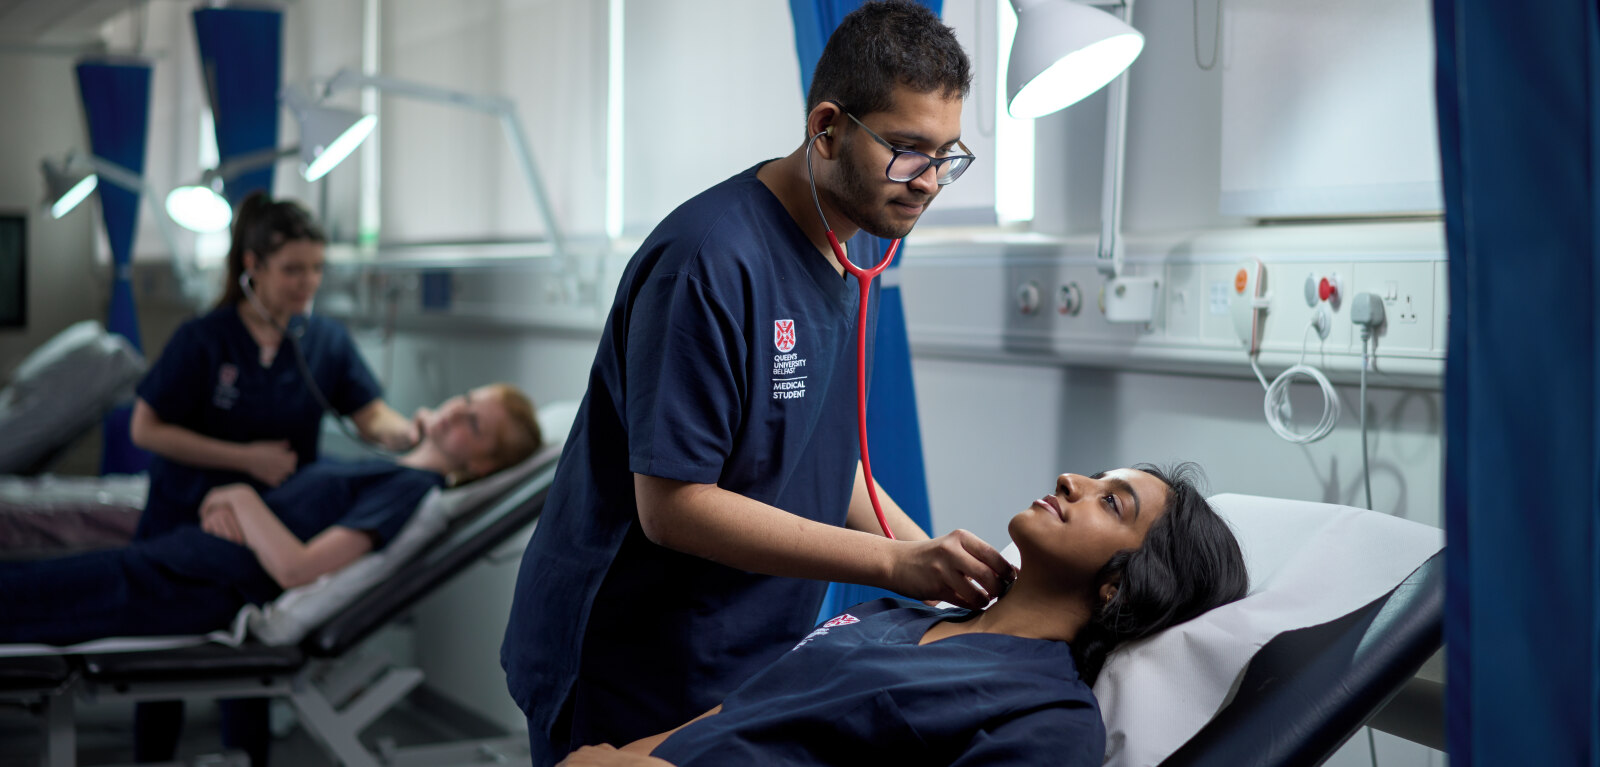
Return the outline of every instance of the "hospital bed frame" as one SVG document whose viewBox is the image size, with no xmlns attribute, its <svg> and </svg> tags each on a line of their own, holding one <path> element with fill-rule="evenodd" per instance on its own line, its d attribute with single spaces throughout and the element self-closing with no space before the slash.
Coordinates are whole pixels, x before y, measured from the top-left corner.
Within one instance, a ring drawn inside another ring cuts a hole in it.
<svg viewBox="0 0 1600 767">
<path fill-rule="evenodd" d="M 526 754 L 526 738 L 520 735 L 485 741 L 400 748 L 381 743 L 375 754 L 359 741 L 359 734 L 424 680 L 421 669 L 393 667 L 381 656 L 358 657 L 352 650 L 366 638 L 535 521 L 542 511 L 556 463 L 553 459 L 479 511 L 454 520 L 447 531 L 392 576 L 357 598 L 342 612 L 292 646 L 269 646 L 249 641 L 238 647 L 209 644 L 174 650 L 0 659 L 0 699 L 21 701 L 40 715 L 45 732 L 44 764 L 48 767 L 73 767 L 76 763 L 75 698 L 92 701 L 174 699 L 189 696 L 230 697 L 277 697 L 289 700 L 306 730 L 343 766 L 359 767 L 501 763 Z"/>
</svg>

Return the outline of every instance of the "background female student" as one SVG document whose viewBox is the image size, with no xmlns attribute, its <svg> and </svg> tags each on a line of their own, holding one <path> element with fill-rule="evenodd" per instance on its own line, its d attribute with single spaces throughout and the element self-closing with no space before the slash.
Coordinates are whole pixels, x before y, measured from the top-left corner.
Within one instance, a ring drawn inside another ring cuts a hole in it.
<svg viewBox="0 0 1600 767">
<path fill-rule="evenodd" d="M 139 386 L 130 428 L 131 441 L 153 454 L 149 470 L 149 493 L 133 539 L 153 539 L 181 526 L 199 525 L 199 505 L 212 488 L 244 482 L 259 492 L 278 486 L 298 468 L 316 460 L 324 405 L 303 379 L 308 374 L 327 399 L 327 406 L 352 418 L 364 439 L 390 449 L 404 449 L 417 441 L 417 426 L 382 401 L 380 386 L 340 324 L 308 313 L 322 277 L 326 237 L 309 213 L 293 201 L 272 201 L 263 191 L 248 196 L 236 211 L 222 298 L 213 310 L 178 327 Z M 184 717 L 182 701 L 154 701 L 136 705 L 137 759 L 143 763 L 171 760 Z M 260 737 L 231 735 L 237 728 L 264 729 L 266 701 L 258 698 L 248 703 L 248 715 L 235 702 L 223 702 L 224 742 Z M 294 347 L 304 359 L 304 376 Z"/>
<path fill-rule="evenodd" d="M 198 524 L 198 506 L 210 488 L 243 481 L 261 491 L 281 484 L 296 468 L 316 460 L 323 405 L 304 380 L 293 346 L 297 346 L 314 381 L 338 414 L 351 416 L 364 439 L 391 449 L 405 449 L 417 440 L 417 427 L 381 400 L 381 388 L 341 325 L 308 313 L 322 277 L 326 237 L 307 211 L 292 201 L 272 201 L 260 191 L 242 202 L 234 223 L 223 296 L 211 312 L 186 322 L 175 332 L 139 386 L 130 431 L 135 444 L 153 453 L 148 497 L 135 539 L 151 538 L 182 524 Z"/>
<path fill-rule="evenodd" d="M 1120 643 L 1144 637 L 1244 596 L 1249 585 L 1242 554 L 1231 532 L 1194 487 L 1192 464 L 1168 472 L 1148 465 L 1084 476 L 1063 473 L 1050 493 L 1013 518 L 1008 529 L 1023 561 L 1015 585 L 987 610 L 940 610 L 901 600 L 883 599 L 861 605 L 819 627 L 781 658 L 730 694 L 723 704 L 680 728 L 615 749 L 595 746 L 574 752 L 564 765 L 863 764 L 1048 764 L 1099 767 L 1106 747 L 1103 722 L 1091 689 L 1109 651 Z"/>
<path fill-rule="evenodd" d="M 274 599 L 279 593 L 345 567 L 367 552 L 382 548 L 399 532 L 429 490 L 447 482 L 459 483 L 497 471 L 529 457 L 543 442 L 531 402 L 514 387 L 497 383 L 448 400 L 425 417 L 422 441 L 396 461 L 318 462 L 263 495 L 244 483 L 224 486 L 210 491 L 201 505 L 201 526 L 181 525 L 124 547 L 47 560 L 0 562 L 0 642 L 40 642 L 64 645 L 110 636 L 202 634 L 227 627 L 245 602 L 260 604 Z M 224 746 L 246 750 L 257 767 L 266 765 L 269 739 L 264 698 L 229 702 L 224 708 Z M 179 701 L 174 709 L 155 712 L 173 719 L 161 721 L 165 758 L 147 760 L 171 761 L 181 728 L 183 710 Z"/>
</svg>

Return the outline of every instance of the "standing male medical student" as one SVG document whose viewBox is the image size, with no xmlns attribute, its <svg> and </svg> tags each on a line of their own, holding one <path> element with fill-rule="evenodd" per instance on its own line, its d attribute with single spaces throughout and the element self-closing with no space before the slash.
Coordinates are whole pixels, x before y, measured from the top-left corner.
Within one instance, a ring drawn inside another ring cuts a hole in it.
<svg viewBox="0 0 1600 767">
<path fill-rule="evenodd" d="M 757 165 L 691 199 L 665 218 L 635 254 L 623 276 L 544 513 L 523 560 L 502 656 L 512 695 L 527 716 L 534 764 L 550 763 L 582 744 L 626 742 L 676 726 L 705 711 L 810 631 L 829 580 L 886 587 L 912 597 L 981 607 L 1012 572 L 995 549 L 964 530 L 932 540 L 891 501 L 883 503 L 897 541 L 883 537 L 867 497 L 856 433 L 855 339 L 859 292 L 831 251 L 808 184 L 806 149 L 810 147 L 817 199 L 841 242 L 862 230 L 888 239 L 906 235 L 941 188 L 969 161 L 957 160 L 962 102 L 970 84 L 970 65 L 953 32 L 924 6 L 900 0 L 866 5 L 844 18 L 820 57 L 808 100 L 804 144 L 784 158 Z"/>
</svg>

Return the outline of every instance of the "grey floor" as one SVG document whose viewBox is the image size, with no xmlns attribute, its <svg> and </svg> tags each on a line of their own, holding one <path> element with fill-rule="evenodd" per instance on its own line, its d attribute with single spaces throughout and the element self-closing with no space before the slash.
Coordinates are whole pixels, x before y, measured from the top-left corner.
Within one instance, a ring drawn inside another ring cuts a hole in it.
<svg viewBox="0 0 1600 767">
<path fill-rule="evenodd" d="M 377 720 L 363 733 L 362 740 L 371 748 L 384 738 L 399 746 L 423 745 L 472 738 L 500 737 L 506 733 L 423 688 Z M 133 704 L 120 702 L 78 706 L 77 715 L 78 763 L 82 765 L 126 764 L 133 762 Z M 0 705 L 0 767 L 38 767 L 42 746 L 38 719 L 20 707 Z M 292 725 L 292 714 L 274 709 L 275 730 L 287 724 L 288 733 L 274 740 L 270 763 L 276 767 L 331 767 L 335 764 L 301 727 Z M 189 700 L 187 707 L 187 719 L 178 759 L 186 763 L 201 755 L 222 751 L 216 707 L 206 700 Z"/>
</svg>

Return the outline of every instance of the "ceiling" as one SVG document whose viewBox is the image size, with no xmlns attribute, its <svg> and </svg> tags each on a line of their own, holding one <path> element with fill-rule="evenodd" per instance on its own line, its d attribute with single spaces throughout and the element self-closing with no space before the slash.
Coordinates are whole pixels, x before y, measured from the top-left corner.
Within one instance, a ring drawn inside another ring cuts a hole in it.
<svg viewBox="0 0 1600 767">
<path fill-rule="evenodd" d="M 116 14 L 138 6 L 137 0 L 0 0 L 0 44 L 55 46 L 90 46 L 99 43 L 102 25 Z"/>
</svg>

